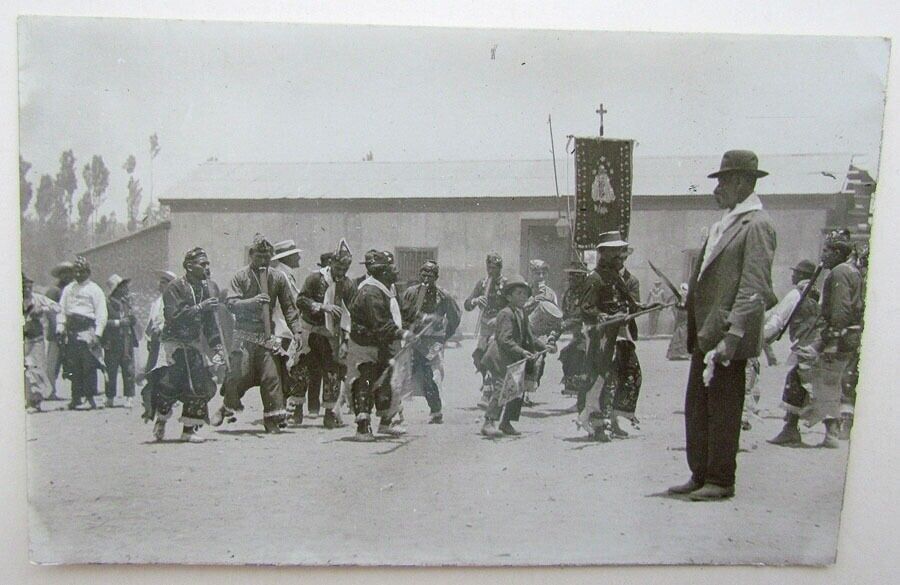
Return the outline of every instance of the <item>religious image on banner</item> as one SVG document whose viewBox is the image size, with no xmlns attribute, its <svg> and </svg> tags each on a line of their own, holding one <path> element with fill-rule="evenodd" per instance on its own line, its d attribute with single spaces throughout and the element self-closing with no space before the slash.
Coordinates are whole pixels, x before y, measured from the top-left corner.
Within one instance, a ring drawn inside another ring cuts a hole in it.
<svg viewBox="0 0 900 585">
<path fill-rule="evenodd" d="M 508 366 L 506 374 L 501 387 L 498 402 L 501 407 L 514 399 L 523 397 L 525 392 L 525 375 L 527 359 L 523 359 Z"/>
<path fill-rule="evenodd" d="M 578 246 L 591 248 L 597 245 L 599 234 L 610 231 L 619 231 L 627 238 L 630 222 L 632 186 L 632 167 L 633 141 L 601 138 L 575 138 L 576 198 L 575 242 Z"/>
</svg>

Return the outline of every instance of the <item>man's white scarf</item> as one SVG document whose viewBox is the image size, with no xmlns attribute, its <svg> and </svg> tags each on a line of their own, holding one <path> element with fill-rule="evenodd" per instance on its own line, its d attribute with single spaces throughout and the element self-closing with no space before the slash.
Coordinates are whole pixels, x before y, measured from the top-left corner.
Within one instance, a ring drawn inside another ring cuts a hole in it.
<svg viewBox="0 0 900 585">
<path fill-rule="evenodd" d="M 361 290 L 364 286 L 369 285 L 374 286 L 384 293 L 390 300 L 390 310 L 392 318 L 398 328 L 402 328 L 402 319 L 400 309 L 393 286 L 389 289 L 382 283 L 370 275 L 357 287 Z"/>
<path fill-rule="evenodd" d="M 324 298 L 325 305 L 334 305 L 336 293 L 336 286 L 332 276 L 330 267 L 320 268 L 320 273 L 327 283 L 327 287 Z M 351 325 L 349 311 L 341 298 L 340 305 L 342 312 L 340 323 L 340 328 L 349 333 Z M 334 320 L 331 311 L 324 311 L 326 328 L 333 334 L 337 333 L 334 329 Z"/>
</svg>

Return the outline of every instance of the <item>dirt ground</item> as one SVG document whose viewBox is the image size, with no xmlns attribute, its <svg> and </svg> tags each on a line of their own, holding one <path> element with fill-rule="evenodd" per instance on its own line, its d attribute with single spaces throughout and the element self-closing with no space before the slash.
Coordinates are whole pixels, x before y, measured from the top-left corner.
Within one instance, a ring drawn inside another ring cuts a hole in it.
<svg viewBox="0 0 900 585">
<path fill-rule="evenodd" d="M 742 435 L 736 498 L 725 502 L 695 503 L 662 495 L 666 487 L 688 479 L 683 443 L 683 399 L 688 363 L 665 361 L 666 339 L 638 343 L 645 379 L 637 413 L 641 427 L 628 438 L 607 444 L 587 442 L 574 424 L 573 399 L 560 394 L 560 363 L 552 357 L 534 407 L 523 410 L 520 437 L 491 440 L 479 436 L 481 412 L 476 408 L 478 381 L 470 362 L 471 340 L 447 352 L 443 426 L 428 425 L 425 401 L 419 397 L 405 406 L 408 435 L 365 444 L 349 442 L 354 428 L 323 430 L 321 418 L 307 419 L 301 427 L 273 437 L 263 434 L 258 393 L 248 393 L 246 410 L 235 424 L 203 431 L 210 441 L 197 445 L 176 442 L 181 426 L 171 420 L 166 443 L 152 443 L 150 425 L 141 424 L 139 408 L 68 412 L 57 410 L 28 416 L 28 436 L 31 555 L 36 563 L 180 563 L 472 565 L 678 563 L 829 563 L 834 559 L 847 458 L 847 443 L 839 450 L 778 448 L 764 442 L 781 428 L 780 393 L 786 367 L 762 368 L 762 416 Z M 804 431 L 804 441 L 814 445 L 822 439 L 822 427 Z"/>
</svg>

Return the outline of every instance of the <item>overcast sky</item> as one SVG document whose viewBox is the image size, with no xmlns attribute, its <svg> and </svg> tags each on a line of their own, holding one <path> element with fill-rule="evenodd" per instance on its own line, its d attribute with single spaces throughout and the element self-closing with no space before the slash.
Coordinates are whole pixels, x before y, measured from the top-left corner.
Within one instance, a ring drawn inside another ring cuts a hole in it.
<svg viewBox="0 0 900 585">
<path fill-rule="evenodd" d="M 855 153 L 866 157 L 874 175 L 880 140 L 889 45 L 884 40 L 828 37 L 776 37 L 333 26 L 28 17 L 19 21 L 21 154 L 34 165 L 29 177 L 36 187 L 41 173 L 56 174 L 60 151 L 73 148 L 79 170 L 95 154 L 101 154 L 112 172 L 108 201 L 100 212 L 114 211 L 123 219 L 126 176 L 121 164 L 135 153 L 146 202 L 150 191 L 148 136 L 158 132 L 162 152 L 154 161 L 155 197 L 211 156 L 221 161 L 355 161 L 371 150 L 376 161 L 507 159 L 550 158 L 547 115 L 552 113 L 558 156 L 562 157 L 566 135 L 597 135 L 599 102 L 607 107 L 606 136 L 637 139 L 637 155 L 710 155 L 731 148 L 750 148 L 762 153 Z"/>
</svg>

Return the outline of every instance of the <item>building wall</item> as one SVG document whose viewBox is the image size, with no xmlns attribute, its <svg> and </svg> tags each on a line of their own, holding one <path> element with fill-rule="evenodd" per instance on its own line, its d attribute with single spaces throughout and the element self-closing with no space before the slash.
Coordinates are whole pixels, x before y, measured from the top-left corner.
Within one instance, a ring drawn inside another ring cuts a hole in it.
<svg viewBox="0 0 900 585">
<path fill-rule="evenodd" d="M 462 303 L 478 279 L 484 277 L 484 258 L 488 252 L 497 251 L 505 260 L 505 272 L 520 273 L 520 220 L 527 218 L 556 218 L 556 211 L 459 211 L 443 210 L 402 212 L 390 209 L 363 211 L 286 209 L 281 212 L 248 212 L 211 206 L 201 210 L 172 210 L 170 240 L 173 257 L 194 246 L 203 246 L 210 254 L 214 280 L 226 286 L 234 271 L 246 264 L 246 250 L 257 231 L 274 241 L 291 238 L 303 250 L 300 277 L 315 269 L 320 253 L 334 250 L 342 237 L 346 238 L 354 254 L 354 264 L 349 272 L 351 276 L 364 274 L 362 262 L 365 251 L 371 248 L 393 250 L 399 247 L 437 247 L 441 272 L 439 284 L 449 290 Z M 466 314 L 462 326 L 464 331 L 474 329 L 474 314 Z"/>
<path fill-rule="evenodd" d="M 156 296 L 157 278 L 152 271 L 156 269 L 168 269 L 180 272 L 169 264 L 169 241 L 170 225 L 168 221 L 156 225 L 119 239 L 82 252 L 91 264 L 92 277 L 107 293 L 106 280 L 114 273 L 132 280 L 130 287 L 134 297 L 134 306 L 138 314 L 145 320 L 151 299 Z"/>
<path fill-rule="evenodd" d="M 169 241 L 173 262 L 192 246 L 202 246 L 210 253 L 214 279 L 226 286 L 235 270 L 246 263 L 246 250 L 258 230 L 274 241 L 292 238 L 304 252 L 299 276 L 313 270 L 321 252 L 334 250 L 341 237 L 346 237 L 356 258 L 350 276 L 362 274 L 361 259 L 369 248 L 393 250 L 398 247 L 437 247 L 441 274 L 440 283 L 462 302 L 484 273 L 484 256 L 494 250 L 505 258 L 505 273 L 525 273 L 520 260 L 523 220 L 555 220 L 557 201 L 553 198 L 484 198 L 457 200 L 324 200 L 169 201 L 172 207 Z M 634 200 L 630 240 L 635 250 L 626 265 L 640 280 L 644 297 L 655 279 L 646 261 L 651 260 L 677 284 L 687 280 L 685 250 L 700 248 L 707 227 L 722 216 L 709 196 L 678 197 L 642 197 Z M 763 200 L 776 225 L 779 243 L 772 274 L 776 292 L 781 295 L 790 285 L 790 268 L 801 258 L 817 259 L 833 196 L 770 196 Z M 461 329 L 470 333 L 474 328 L 474 314 L 466 314 Z M 560 271 L 566 266 L 553 266 L 551 270 Z"/>
</svg>

